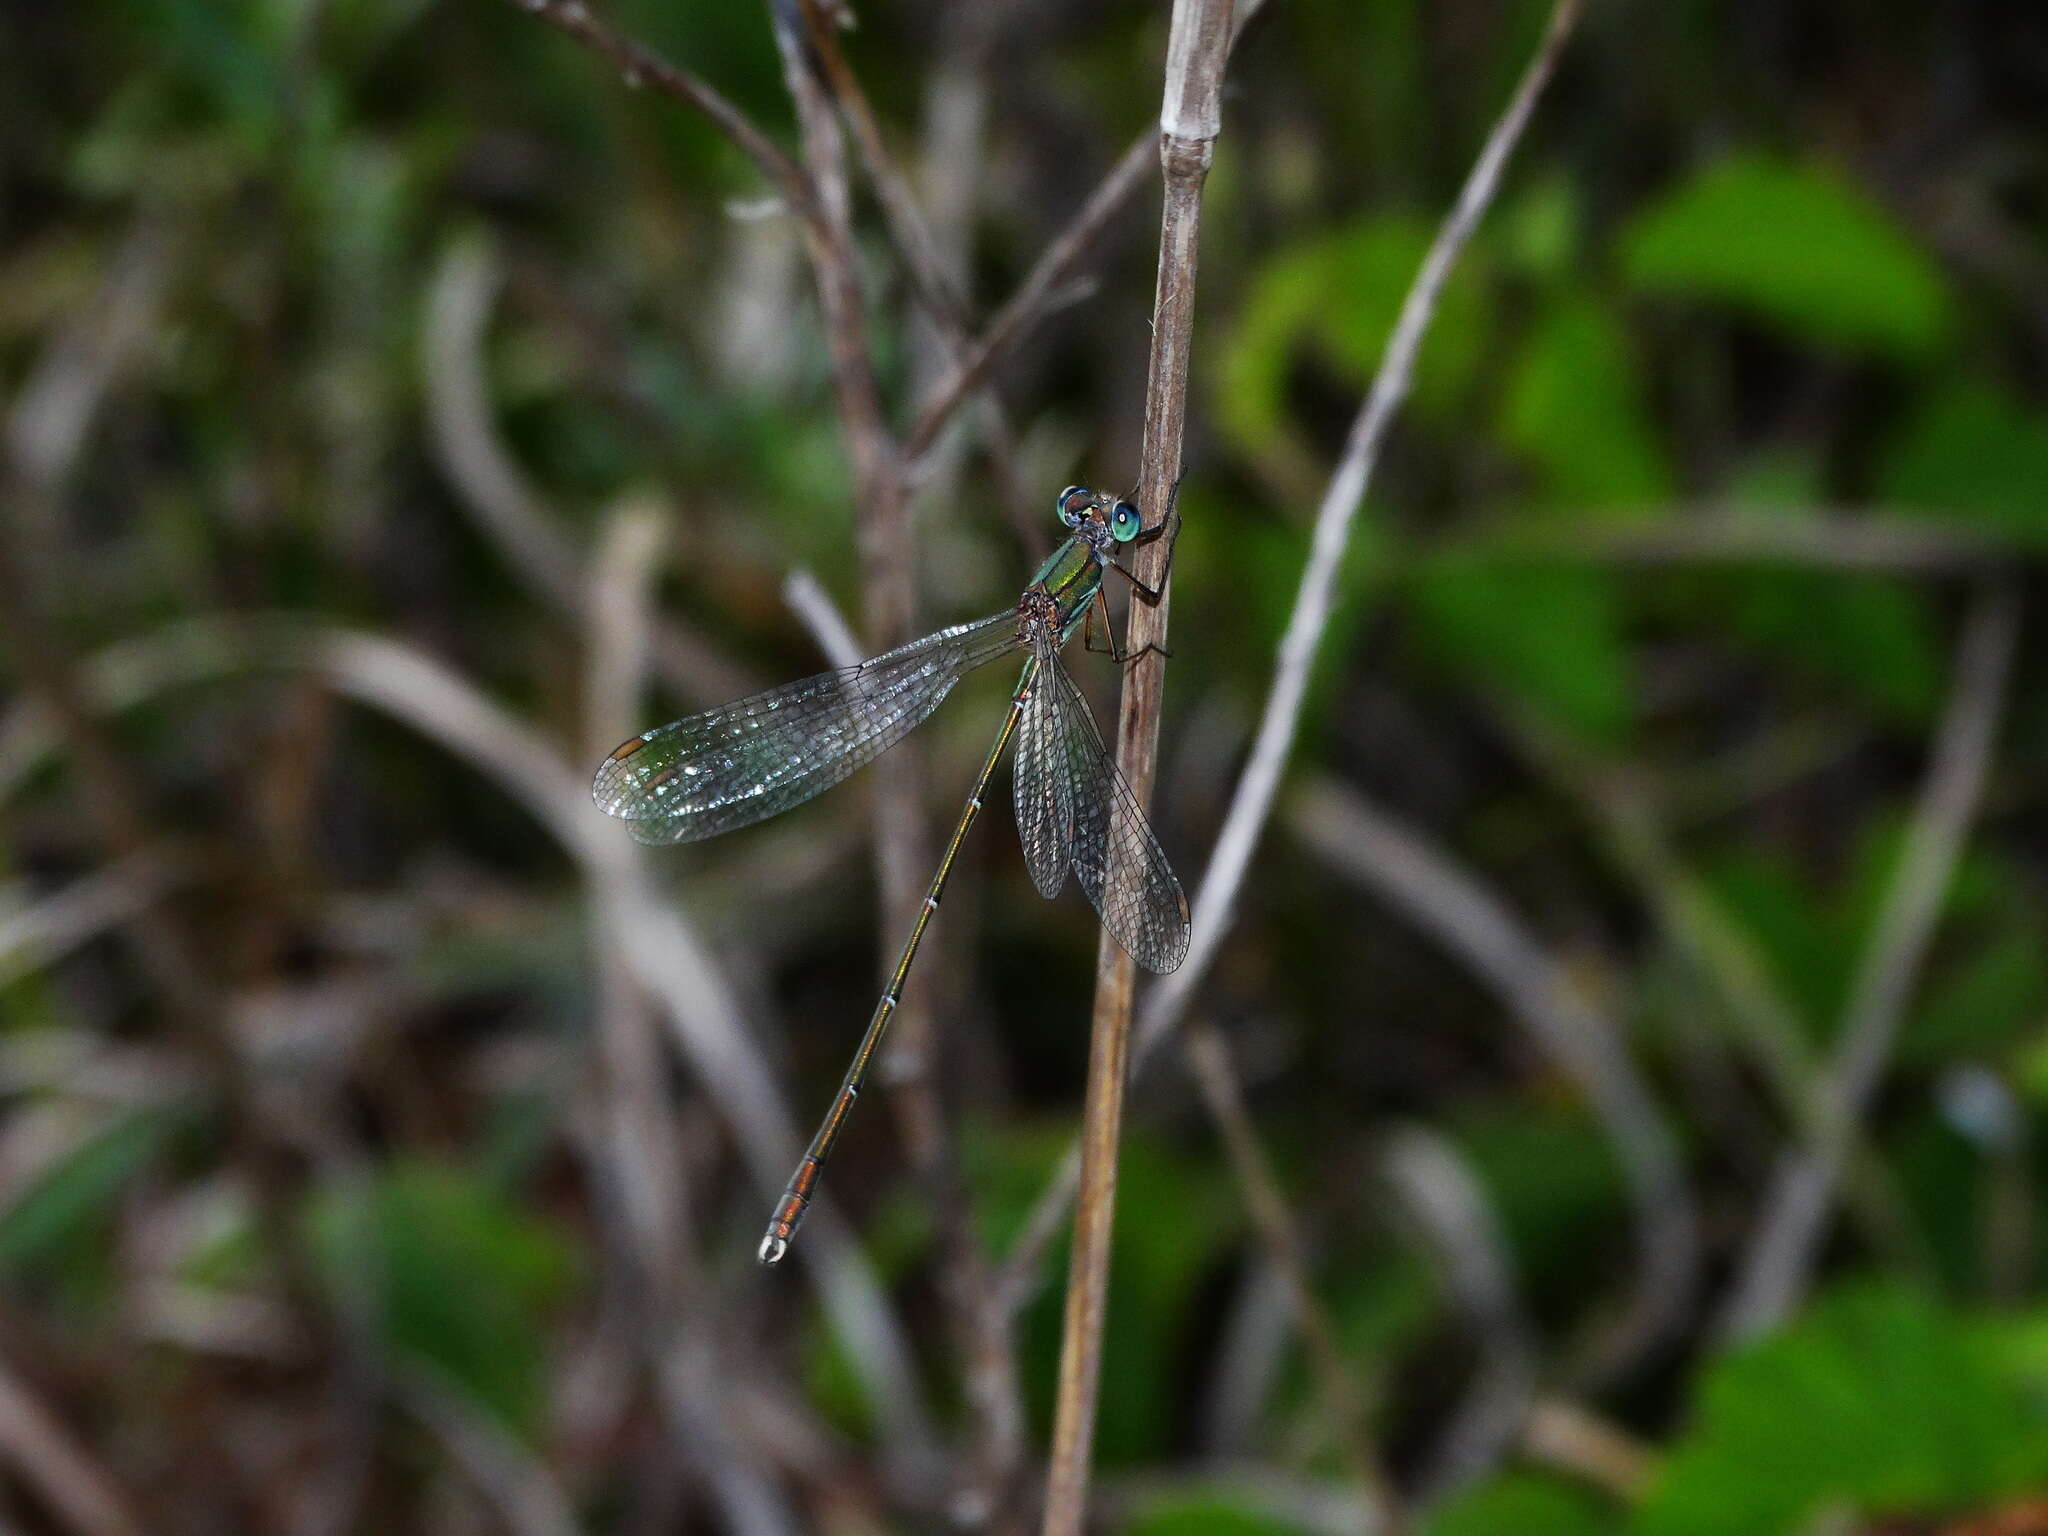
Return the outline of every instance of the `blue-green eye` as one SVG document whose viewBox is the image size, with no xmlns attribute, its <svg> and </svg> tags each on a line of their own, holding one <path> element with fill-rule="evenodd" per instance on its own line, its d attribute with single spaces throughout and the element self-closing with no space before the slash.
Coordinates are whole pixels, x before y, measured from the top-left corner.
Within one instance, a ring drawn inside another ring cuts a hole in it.
<svg viewBox="0 0 2048 1536">
<path fill-rule="evenodd" d="M 1077 526 L 1089 509 L 1093 500 L 1092 493 L 1085 487 L 1074 485 L 1064 489 L 1056 499 L 1056 514 L 1064 524 L 1070 527 Z"/>
<path fill-rule="evenodd" d="M 1119 500 L 1112 511 L 1109 520 L 1109 531 L 1118 542 L 1128 542 L 1141 531 L 1142 519 L 1138 509 L 1132 502 Z"/>
</svg>

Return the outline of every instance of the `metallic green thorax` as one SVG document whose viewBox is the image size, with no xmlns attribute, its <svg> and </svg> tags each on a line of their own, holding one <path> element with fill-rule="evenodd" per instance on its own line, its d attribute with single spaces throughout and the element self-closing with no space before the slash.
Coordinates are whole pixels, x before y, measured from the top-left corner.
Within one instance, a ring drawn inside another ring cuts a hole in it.
<svg viewBox="0 0 2048 1536">
<path fill-rule="evenodd" d="M 1068 639 L 1083 621 L 1103 579 L 1102 565 L 1094 547 L 1088 539 L 1079 534 L 1070 537 L 1050 555 L 1034 575 L 1032 586 L 1043 590 L 1056 604 L 1060 616 L 1059 635 L 1062 642 Z"/>
</svg>

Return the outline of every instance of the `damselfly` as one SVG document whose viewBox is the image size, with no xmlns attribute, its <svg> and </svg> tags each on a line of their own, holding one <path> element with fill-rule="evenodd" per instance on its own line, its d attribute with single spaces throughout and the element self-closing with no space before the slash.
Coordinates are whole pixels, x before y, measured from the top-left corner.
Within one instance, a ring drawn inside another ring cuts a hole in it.
<svg viewBox="0 0 2048 1536">
<path fill-rule="evenodd" d="M 833 1103 L 779 1201 L 757 1252 L 764 1265 L 782 1259 L 817 1189 L 818 1179 L 865 1081 L 924 934 L 1001 755 L 1014 735 L 1017 745 L 1013 794 L 1027 870 L 1041 895 L 1055 897 L 1070 870 L 1112 936 L 1141 965 L 1159 974 L 1177 969 L 1189 949 L 1189 912 L 1183 892 L 1133 794 L 1108 754 L 1086 702 L 1059 659 L 1059 648 L 1101 610 L 1108 635 L 1104 571 L 1118 570 L 1149 598 L 1158 596 L 1115 559 L 1116 549 L 1146 531 L 1133 503 L 1076 486 L 1061 492 L 1055 510 L 1070 534 L 1037 572 L 1013 608 L 980 621 L 954 626 L 851 667 L 811 676 L 660 727 L 621 744 L 596 772 L 592 798 L 644 844 L 682 844 L 752 824 L 812 798 L 872 760 L 931 714 L 965 672 L 1021 651 L 1028 652 L 1004 722 L 985 758 L 893 971 Z"/>
</svg>

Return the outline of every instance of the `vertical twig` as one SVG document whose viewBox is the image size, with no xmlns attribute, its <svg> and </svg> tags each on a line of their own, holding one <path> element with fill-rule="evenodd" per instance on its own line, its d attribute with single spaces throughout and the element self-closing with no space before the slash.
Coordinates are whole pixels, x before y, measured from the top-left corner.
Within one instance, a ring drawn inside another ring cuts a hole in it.
<svg viewBox="0 0 2048 1536">
<path fill-rule="evenodd" d="M 1598 1343 L 1597 1365 L 1614 1368 L 1672 1333 L 1692 1303 L 1698 1279 L 1699 1229 L 1676 1139 L 1648 1084 L 1629 1059 L 1620 1026 L 1572 984 L 1565 965 L 1526 934 L 1507 905 L 1444 851 L 1334 782 L 1309 784 L 1292 810 L 1291 823 L 1320 858 L 1369 885 L 1424 932 L 1462 960 L 1578 1084 L 1613 1145 L 1636 1210 L 1638 1265 L 1634 1291 L 1625 1313 Z"/>
<path fill-rule="evenodd" d="M 1360 1497 L 1377 1510 L 1370 1528 L 1384 1536 L 1397 1536 L 1404 1523 L 1368 1428 L 1364 1393 L 1345 1361 L 1334 1323 L 1312 1285 L 1291 1211 L 1251 1121 L 1226 1044 L 1213 1025 L 1203 1023 L 1188 1031 L 1187 1063 L 1218 1126 L 1250 1215 L 1269 1257 L 1286 1284 L 1307 1357 L 1334 1441 L 1359 1487 Z"/>
<path fill-rule="evenodd" d="M 1982 596 L 1971 616 L 1955 667 L 1954 686 L 1913 823 L 1857 977 L 1834 1059 L 1813 1087 L 1814 1125 L 1811 1140 L 1788 1157 L 1775 1180 L 1754 1240 L 1722 1322 L 1723 1332 L 1738 1339 L 1772 1326 L 1795 1301 L 1804 1285 L 1856 1135 L 1856 1121 L 1872 1095 L 1891 1051 L 1911 988 L 1935 927 L 1982 794 L 2019 630 L 2019 601 L 2011 589 L 2000 585 Z"/>
<path fill-rule="evenodd" d="M 1181 1016 L 1204 977 L 1227 928 L 1254 849 L 1268 819 L 1299 722 L 1312 665 L 1333 608 L 1335 584 L 1357 508 L 1361 505 L 1395 414 L 1407 396 L 1417 356 L 1450 273 L 1496 193 L 1504 170 L 1582 10 L 1582 0 L 1558 0 L 1539 48 L 1526 69 L 1509 104 L 1492 130 L 1404 300 L 1379 368 L 1318 511 L 1311 548 L 1276 662 L 1274 681 L 1249 760 L 1238 785 L 1195 905 L 1190 953 L 1183 966 L 1151 993 L 1140 1034 L 1143 1052 Z"/>
<path fill-rule="evenodd" d="M 1172 503 L 1181 468 L 1202 191 L 1221 124 L 1222 75 L 1231 33 L 1232 0 L 1175 0 L 1169 38 L 1160 153 L 1164 187 L 1160 250 L 1139 491 L 1139 504 L 1167 522 L 1166 532 L 1138 553 L 1138 575 L 1151 587 L 1162 583 L 1177 525 Z M 1135 962 L 1105 931 L 1100 940 L 1083 1129 L 1080 1197 L 1076 1213 L 1043 1530 L 1047 1536 L 1071 1536 L 1080 1529 L 1085 1507 L 1100 1366 L 1121 1119 L 1130 1041 Z M 1160 649 L 1166 641 L 1168 592 L 1156 604 L 1132 603 L 1126 647 L 1143 655 L 1125 671 L 1119 724 L 1118 763 L 1141 807 L 1150 803 L 1164 680 Z"/>
<path fill-rule="evenodd" d="M 1319 509 L 1311 550 L 1275 665 L 1274 678 L 1254 745 L 1196 899 L 1190 954 L 1180 969 L 1150 993 L 1135 1043 L 1139 1065 L 1180 1019 L 1215 955 L 1249 866 L 1250 857 L 1272 808 L 1306 695 L 1308 675 L 1332 610 L 1334 586 L 1355 517 L 1397 408 L 1405 397 L 1414 362 L 1450 271 L 1497 190 L 1507 159 L 1518 142 L 1582 9 L 1582 0 L 1558 0 L 1543 40 L 1502 116 L 1493 129 L 1406 296 L 1379 372 L 1347 440 L 1346 449 Z M 1005 1292 L 1021 1305 L 1062 1211 L 1076 1191 L 1078 1160 L 1071 1152 L 1049 1182 L 1003 1268 Z"/>
</svg>

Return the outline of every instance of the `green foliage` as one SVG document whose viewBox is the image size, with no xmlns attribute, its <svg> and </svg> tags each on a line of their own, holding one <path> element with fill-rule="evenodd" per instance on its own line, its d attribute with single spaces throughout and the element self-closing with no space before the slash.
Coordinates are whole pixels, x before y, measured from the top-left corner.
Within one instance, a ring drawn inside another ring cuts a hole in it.
<svg viewBox="0 0 2048 1536">
<path fill-rule="evenodd" d="M 1411 589 L 1425 644 L 1436 655 L 1532 707 L 1554 723 L 1594 741 L 1613 743 L 1627 737 L 1633 717 L 1632 685 L 1620 606 L 1607 573 L 1558 565 L 1462 556 L 1433 560 L 1419 571 Z"/>
<path fill-rule="evenodd" d="M 1748 153 L 1729 156 L 1640 211 L 1621 243 L 1621 266 L 1629 281 L 1645 292 L 1724 300 L 1797 334 L 1828 343 L 1867 348 L 1904 359 L 1927 360 L 1939 347 L 1950 325 L 1944 285 L 1930 262 L 1857 186 L 1826 168 Z"/>
<path fill-rule="evenodd" d="M 1507 386 L 1503 426 L 1504 439 L 1537 466 L 1546 498 L 1592 513 L 1619 511 L 1649 516 L 1673 491 L 1672 476 L 1650 422 L 1642 383 L 1621 323 L 1610 310 L 1583 293 L 1560 293 L 1541 313 Z"/>
<path fill-rule="evenodd" d="M 1177 1422 L 1183 1403 L 1174 1386 L 1172 1364 L 1201 1282 L 1241 1224 L 1237 1202 L 1217 1196 L 1228 1180 L 1210 1163 L 1191 1159 L 1141 1132 L 1127 1136 L 1120 1161 L 1117 1197 L 1119 1216 L 1112 1259 L 1096 1450 L 1103 1465 L 1128 1465 L 1158 1453 Z M 969 1165 L 993 1228 L 1015 1229 L 1067 1145 L 1068 1131 L 1056 1134 L 977 1138 Z M 1057 1286 L 1047 1286 L 1022 1320 L 1027 1395 L 1039 1424 L 1049 1423 L 1063 1302 Z M 1065 1274 L 1064 1246 L 1048 1257 L 1052 1274 Z"/>
<path fill-rule="evenodd" d="M 169 1111 L 150 1109 L 117 1116 L 53 1161 L 20 1191 L 0 1216 L 0 1273 L 11 1274 L 37 1270 L 78 1256 L 104 1224 L 124 1190 L 156 1159 L 178 1118 Z"/>
<path fill-rule="evenodd" d="M 1842 1505 L 1874 1514 L 1968 1507 L 2035 1484 L 2048 1474 L 2048 1427 L 2036 1377 L 2031 1389 L 1997 1329 L 1973 1329 L 1925 1298 L 1881 1283 L 1845 1289 L 1812 1308 L 1800 1321 L 1714 1365 L 1701 1383 L 1693 1425 L 1670 1458 L 1633 1525 L 1639 1536 L 1745 1536 L 1791 1531 L 1824 1507 Z"/>
<path fill-rule="evenodd" d="M 1216 369 L 1218 422 L 1249 454 L 1261 455 L 1293 444 L 1289 372 L 1304 355 L 1328 369 L 1350 389 L 1363 388 L 1376 370 L 1402 301 L 1428 247 L 1432 229 L 1424 220 L 1378 215 L 1266 258 L 1219 355 Z M 1488 312 L 1480 279 L 1468 264 L 1448 284 L 1415 370 L 1415 407 L 1426 416 L 1443 417 L 1461 398 L 1472 377 L 1487 336 Z"/>
<path fill-rule="evenodd" d="M 1490 1106 L 1459 1115 L 1453 1130 L 1455 1141 L 1486 1189 L 1517 1261 L 1517 1283 L 1538 1302 L 1570 1302 L 1587 1284 L 1588 1265 L 1625 1219 L 1620 1175 L 1607 1139 L 1585 1112 L 1566 1106 Z"/>
<path fill-rule="evenodd" d="M 326 1191 L 311 1214 L 314 1247 L 332 1291 L 346 1304 L 370 1306 L 388 1349 L 438 1371 L 511 1428 L 530 1433 L 538 1428 L 546 1316 L 569 1289 L 575 1274 L 574 1255 L 562 1235 L 468 1171 L 408 1162 L 382 1171 L 364 1187 Z"/>
<path fill-rule="evenodd" d="M 1772 664 L 1798 670 L 1818 685 L 1847 684 L 1865 702 L 1898 723 L 1920 723 L 1931 717 L 1942 685 L 1939 653 L 1924 597 L 1905 582 L 1887 577 L 1843 575 L 1784 568 L 1747 571 L 1727 592 L 1726 622 L 1733 638 Z"/>
<path fill-rule="evenodd" d="M 1422 1527 L 1422 1536 L 1620 1536 L 1620 1520 L 1582 1491 L 1549 1478 L 1523 1473 L 1506 1474 L 1459 1496 L 1436 1511 Z"/>
<path fill-rule="evenodd" d="M 2038 544 L 2048 540 L 2048 416 L 2026 408 L 2004 391 L 1976 382 L 1963 382 L 1935 393 L 1901 431 L 1880 465 L 1877 490 L 1883 501 L 1917 513 L 1953 519 Z"/>
</svg>

